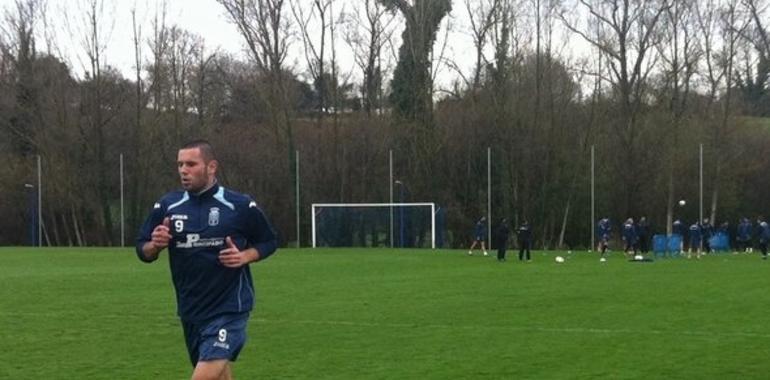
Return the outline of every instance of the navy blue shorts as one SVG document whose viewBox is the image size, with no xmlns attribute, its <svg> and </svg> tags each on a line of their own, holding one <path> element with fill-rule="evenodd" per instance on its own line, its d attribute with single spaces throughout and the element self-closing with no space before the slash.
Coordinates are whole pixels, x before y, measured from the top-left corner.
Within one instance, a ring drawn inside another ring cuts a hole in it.
<svg viewBox="0 0 770 380">
<path fill-rule="evenodd" d="M 246 341 L 246 330 L 249 313 L 240 313 L 238 314 L 225 314 L 208 321 L 200 323 L 193 323 L 182 321 L 183 330 L 190 360 L 194 368 L 198 361 L 207 361 L 225 359 L 235 362 Z"/>
</svg>

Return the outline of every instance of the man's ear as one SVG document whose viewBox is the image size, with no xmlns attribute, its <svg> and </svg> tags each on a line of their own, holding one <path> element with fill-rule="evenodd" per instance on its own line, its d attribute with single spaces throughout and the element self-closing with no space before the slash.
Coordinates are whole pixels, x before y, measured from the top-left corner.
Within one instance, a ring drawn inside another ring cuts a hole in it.
<svg viewBox="0 0 770 380">
<path fill-rule="evenodd" d="M 212 175 L 216 175 L 217 173 L 218 167 L 219 165 L 217 160 L 210 160 L 208 164 L 208 170 Z"/>
</svg>

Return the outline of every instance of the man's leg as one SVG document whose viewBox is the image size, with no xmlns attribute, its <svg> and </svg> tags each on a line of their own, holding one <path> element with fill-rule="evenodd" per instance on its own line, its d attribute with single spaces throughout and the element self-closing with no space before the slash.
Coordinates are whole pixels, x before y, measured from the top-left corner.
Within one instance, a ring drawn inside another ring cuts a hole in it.
<svg viewBox="0 0 770 380">
<path fill-rule="evenodd" d="M 196 365 L 191 380 L 230 380 L 232 377 L 230 369 L 229 360 L 227 359 L 217 359 L 219 360 L 203 361 L 199 361 Z"/>
</svg>

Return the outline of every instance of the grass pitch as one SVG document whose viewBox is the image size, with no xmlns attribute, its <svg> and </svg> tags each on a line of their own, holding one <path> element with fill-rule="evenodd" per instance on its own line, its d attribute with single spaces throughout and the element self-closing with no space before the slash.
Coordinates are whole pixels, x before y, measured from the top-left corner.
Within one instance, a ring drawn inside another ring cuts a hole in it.
<svg viewBox="0 0 770 380">
<path fill-rule="evenodd" d="M 467 256 L 464 251 L 346 249 L 300 250 L 282 249 L 271 259 L 253 266 L 258 302 L 249 324 L 249 340 L 233 370 L 238 379 L 763 379 L 770 373 L 770 296 L 770 261 L 761 261 L 757 255 L 712 255 L 700 260 L 666 259 L 650 263 L 629 263 L 615 252 L 606 264 L 599 263 L 595 254 L 574 253 L 562 264 L 554 263 L 554 253 L 535 252 L 532 263 L 519 263 L 509 252 L 509 262 L 499 263 L 491 257 Z M 153 265 L 142 264 L 130 249 L 37 249 L 1 248 L 0 259 L 0 379 L 182 379 L 191 373 L 178 320 L 166 255 Z"/>
</svg>

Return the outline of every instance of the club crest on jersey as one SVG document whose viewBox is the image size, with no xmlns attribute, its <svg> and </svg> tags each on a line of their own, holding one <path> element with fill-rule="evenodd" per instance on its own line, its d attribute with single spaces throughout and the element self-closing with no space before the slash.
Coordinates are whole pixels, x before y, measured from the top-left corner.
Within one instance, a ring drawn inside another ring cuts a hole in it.
<svg viewBox="0 0 770 380">
<path fill-rule="evenodd" d="M 217 226 L 219 223 L 220 214 L 219 212 L 219 208 L 215 207 L 214 207 L 210 209 L 208 217 L 208 225 L 211 226 Z"/>
</svg>

